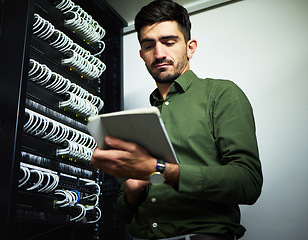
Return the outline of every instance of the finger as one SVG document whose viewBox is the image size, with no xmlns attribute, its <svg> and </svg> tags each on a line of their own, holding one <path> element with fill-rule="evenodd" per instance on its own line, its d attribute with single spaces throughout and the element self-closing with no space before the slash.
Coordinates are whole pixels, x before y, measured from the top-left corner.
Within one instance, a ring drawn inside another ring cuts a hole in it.
<svg viewBox="0 0 308 240">
<path fill-rule="evenodd" d="M 111 148 L 121 150 L 132 152 L 136 150 L 137 146 L 135 143 L 124 141 L 120 139 L 109 136 L 108 135 L 105 139 L 105 141 Z"/>
<path fill-rule="evenodd" d="M 92 158 L 95 162 L 95 160 L 100 161 L 104 160 L 105 161 L 115 161 L 121 159 L 126 158 L 128 154 L 127 153 L 126 151 L 114 149 L 102 150 L 97 148 L 93 151 L 92 156 Z"/>
<path fill-rule="evenodd" d="M 117 150 L 101 150 L 97 148 L 93 151 L 93 152 L 91 160 L 92 165 L 106 173 L 116 176 L 118 176 L 120 171 L 121 174 L 122 168 L 121 170 L 122 162 L 119 158 L 119 152 L 121 152 L 125 153 L 125 152 Z"/>
<path fill-rule="evenodd" d="M 150 184 L 149 180 L 145 180 L 133 179 L 128 179 L 123 183 L 126 188 L 135 190 L 136 189 L 143 189 L 148 185 Z"/>
</svg>

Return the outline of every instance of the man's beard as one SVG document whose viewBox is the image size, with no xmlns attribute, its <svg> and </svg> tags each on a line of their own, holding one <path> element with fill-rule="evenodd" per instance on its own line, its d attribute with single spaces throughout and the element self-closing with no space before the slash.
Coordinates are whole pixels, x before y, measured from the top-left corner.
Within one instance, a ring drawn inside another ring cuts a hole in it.
<svg viewBox="0 0 308 240">
<path fill-rule="evenodd" d="M 165 59 L 166 58 L 161 59 L 157 59 L 152 63 L 150 67 L 147 66 L 147 68 L 149 72 L 157 83 L 161 83 L 162 84 L 167 83 L 171 83 L 179 77 L 182 73 L 187 63 L 186 62 L 187 57 L 185 55 L 179 62 L 177 65 L 174 65 L 174 61 Z M 169 71 L 169 73 L 163 76 L 160 74 L 168 71 L 167 68 L 168 66 L 165 68 L 156 69 L 156 71 L 153 71 L 154 68 L 155 70 L 155 65 L 158 64 L 162 64 L 160 63 L 165 63 L 171 65 L 169 66 L 173 66 L 173 71 Z"/>
</svg>

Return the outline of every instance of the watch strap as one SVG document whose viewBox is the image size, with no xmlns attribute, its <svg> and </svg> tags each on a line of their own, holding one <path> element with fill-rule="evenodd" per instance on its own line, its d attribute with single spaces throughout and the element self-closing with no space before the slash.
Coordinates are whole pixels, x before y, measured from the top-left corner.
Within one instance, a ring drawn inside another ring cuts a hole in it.
<svg viewBox="0 0 308 240">
<path fill-rule="evenodd" d="M 166 165 L 166 161 L 165 160 L 157 159 L 156 172 L 160 172 L 160 173 L 164 174 Z"/>
</svg>

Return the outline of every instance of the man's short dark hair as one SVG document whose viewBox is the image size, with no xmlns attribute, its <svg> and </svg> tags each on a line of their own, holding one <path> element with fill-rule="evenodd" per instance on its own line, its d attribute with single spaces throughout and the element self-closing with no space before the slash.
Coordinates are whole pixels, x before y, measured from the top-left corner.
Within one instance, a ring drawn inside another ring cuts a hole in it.
<svg viewBox="0 0 308 240">
<path fill-rule="evenodd" d="M 152 25 L 152 24 L 167 21 L 177 21 L 180 30 L 184 36 L 185 42 L 189 41 L 191 37 L 190 30 L 191 32 L 191 24 L 187 10 L 182 6 L 176 3 L 171 0 L 155 0 L 144 7 L 143 6 L 135 18 L 135 29 L 138 34 L 138 38 L 140 41 L 140 31 L 142 27 Z"/>
</svg>

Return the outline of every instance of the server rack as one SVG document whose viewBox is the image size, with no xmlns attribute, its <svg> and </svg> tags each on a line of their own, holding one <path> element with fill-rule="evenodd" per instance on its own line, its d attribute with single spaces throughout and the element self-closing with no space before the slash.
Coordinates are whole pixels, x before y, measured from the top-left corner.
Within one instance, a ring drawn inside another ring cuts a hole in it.
<svg viewBox="0 0 308 240">
<path fill-rule="evenodd" d="M 87 133 L 86 124 L 87 117 L 94 114 L 123 110 L 122 79 L 122 40 L 123 28 L 127 23 L 103 0 L 22 0 L 1 0 L 0 5 L 0 137 L 1 154 L 0 181 L 1 196 L 0 201 L 0 238 L 5 240 L 42 239 L 126 239 L 125 228 L 115 214 L 115 199 L 119 187 L 114 178 L 95 169 L 88 160 L 94 147 L 91 136 Z M 106 32 L 104 36 L 89 35 L 90 28 L 97 24 Z M 90 26 L 84 20 L 91 21 Z"/>
</svg>

